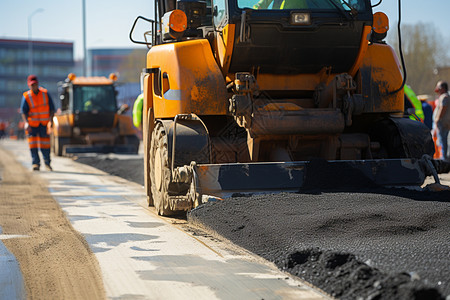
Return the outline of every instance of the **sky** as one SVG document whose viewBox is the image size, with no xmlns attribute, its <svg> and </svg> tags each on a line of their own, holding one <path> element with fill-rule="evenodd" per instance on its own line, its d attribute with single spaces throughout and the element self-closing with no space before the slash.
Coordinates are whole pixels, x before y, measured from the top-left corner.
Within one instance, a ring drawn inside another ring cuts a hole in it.
<svg viewBox="0 0 450 300">
<path fill-rule="evenodd" d="M 28 39 L 29 31 L 28 20 L 30 16 L 31 34 L 33 40 L 73 42 L 75 59 L 83 59 L 82 0 L 0 0 L 0 39 Z M 85 0 L 86 10 L 86 49 L 113 48 L 145 48 L 145 46 L 132 43 L 129 39 L 129 32 L 136 17 L 140 15 L 149 18 L 153 18 L 153 0 Z M 432 23 L 447 41 L 450 41 L 450 0 L 402 0 L 402 24 Z M 381 5 L 374 8 L 374 12 L 381 11 L 385 12 L 390 20 L 390 31 L 396 30 L 398 17 L 398 0 L 383 0 Z M 380 0 L 372 0 L 372 4 L 376 4 Z"/>
</svg>

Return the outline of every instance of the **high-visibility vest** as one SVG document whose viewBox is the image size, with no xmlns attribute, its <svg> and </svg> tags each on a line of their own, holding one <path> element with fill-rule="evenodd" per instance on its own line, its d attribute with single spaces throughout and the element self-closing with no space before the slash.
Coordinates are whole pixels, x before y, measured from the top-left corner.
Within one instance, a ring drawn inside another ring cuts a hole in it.
<svg viewBox="0 0 450 300">
<path fill-rule="evenodd" d="M 143 106 L 144 95 L 142 92 L 137 98 L 134 103 L 133 108 L 132 114 L 133 118 L 133 123 L 136 128 L 140 128 L 139 127 L 141 124 L 142 120 Z"/>
<path fill-rule="evenodd" d="M 417 117 L 419 117 L 421 122 L 424 122 L 424 114 L 421 101 L 418 99 L 415 93 L 409 86 L 405 84 L 404 87 L 404 92 L 407 97 L 410 101 L 415 110 L 415 113 Z M 416 118 L 412 116 L 408 117 L 413 120 L 416 120 Z"/>
<path fill-rule="evenodd" d="M 288 3 L 286 3 L 286 0 L 261 0 L 253 6 L 253 9 L 268 9 L 270 5 L 273 1 L 272 9 L 307 9 L 308 7 L 306 0 L 288 0 Z"/>
<path fill-rule="evenodd" d="M 39 92 L 37 95 L 32 92 L 32 89 L 22 94 L 26 100 L 29 107 L 28 118 L 28 122 L 30 126 L 35 127 L 39 126 L 39 124 L 46 126 L 50 120 L 50 110 L 48 94 L 47 90 L 39 86 Z"/>
<path fill-rule="evenodd" d="M 305 0 L 288 0 L 286 4 L 286 0 L 283 0 L 281 4 L 280 9 L 297 9 L 308 8 L 308 7 Z"/>
</svg>

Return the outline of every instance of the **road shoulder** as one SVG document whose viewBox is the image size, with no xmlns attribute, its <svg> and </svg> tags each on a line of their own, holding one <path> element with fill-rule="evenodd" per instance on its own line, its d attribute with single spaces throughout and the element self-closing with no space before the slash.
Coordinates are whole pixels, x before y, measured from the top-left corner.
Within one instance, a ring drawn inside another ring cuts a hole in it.
<svg viewBox="0 0 450 300">
<path fill-rule="evenodd" d="M 0 183 L 0 225 L 5 235 L 20 235 L 20 237 L 2 240 L 7 248 L 17 259 L 24 279 L 27 297 L 37 299 L 106 299 L 99 266 L 97 260 L 82 236 L 75 231 L 58 204 L 47 190 L 46 183 L 38 176 L 25 168 L 15 160 L 14 155 L 0 147 L 0 168 L 2 172 L 2 179 Z"/>
</svg>

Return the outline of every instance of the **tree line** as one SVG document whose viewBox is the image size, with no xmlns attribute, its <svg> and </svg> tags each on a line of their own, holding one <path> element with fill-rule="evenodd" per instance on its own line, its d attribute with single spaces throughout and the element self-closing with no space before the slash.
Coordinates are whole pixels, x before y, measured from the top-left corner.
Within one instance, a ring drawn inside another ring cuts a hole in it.
<svg viewBox="0 0 450 300">
<path fill-rule="evenodd" d="M 415 24 L 405 24 L 401 26 L 401 33 L 402 47 L 407 76 L 407 84 L 418 94 L 425 94 L 430 95 L 434 100 L 434 88 L 438 80 L 450 81 L 449 42 L 444 39 L 440 31 L 431 23 L 423 23 L 419 22 Z M 398 41 L 398 34 L 396 29 L 391 28 L 388 38 L 388 42 L 395 50 L 400 60 Z"/>
</svg>

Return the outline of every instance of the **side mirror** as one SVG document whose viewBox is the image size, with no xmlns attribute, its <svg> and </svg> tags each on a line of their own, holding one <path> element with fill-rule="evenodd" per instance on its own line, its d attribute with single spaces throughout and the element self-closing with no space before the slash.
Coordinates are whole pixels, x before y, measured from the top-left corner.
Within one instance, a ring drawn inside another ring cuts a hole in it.
<svg viewBox="0 0 450 300">
<path fill-rule="evenodd" d="M 126 113 L 129 109 L 129 106 L 126 104 L 122 104 L 118 111 L 117 110 L 117 114 L 121 115 L 122 114 Z"/>
</svg>

